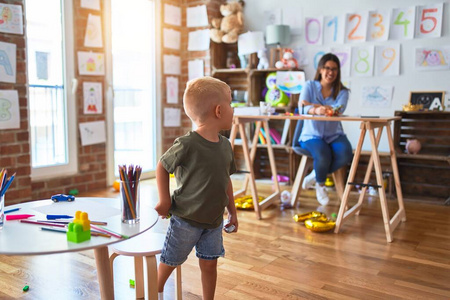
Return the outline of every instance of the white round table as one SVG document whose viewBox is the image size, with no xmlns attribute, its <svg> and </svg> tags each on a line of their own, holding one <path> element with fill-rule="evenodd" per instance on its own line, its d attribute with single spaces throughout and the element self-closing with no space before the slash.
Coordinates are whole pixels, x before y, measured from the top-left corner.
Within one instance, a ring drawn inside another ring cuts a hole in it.
<svg viewBox="0 0 450 300">
<path fill-rule="evenodd" d="M 4 226 L 0 233 L 0 255 L 40 255 L 79 251 L 93 249 L 95 256 L 101 295 L 102 299 L 114 299 L 114 290 L 109 262 L 109 255 L 107 245 L 118 242 L 123 240 L 115 237 L 107 238 L 93 235 L 90 240 L 80 243 L 68 242 L 65 234 L 61 233 L 41 230 L 42 225 L 22 223 L 18 220 L 5 221 Z M 141 200 L 140 217 L 140 222 L 132 225 L 121 223 L 120 199 L 81 197 L 72 202 L 54 202 L 50 200 L 39 200 L 5 207 L 5 210 L 20 208 L 20 210 L 6 215 L 21 214 L 29 214 L 36 215 L 28 220 L 46 220 L 46 214 L 68 215 L 73 216 L 77 210 L 87 212 L 90 220 L 108 222 L 105 227 L 117 233 L 131 237 L 135 236 L 153 227 L 158 220 L 158 216 L 153 207 L 147 206 Z"/>
</svg>

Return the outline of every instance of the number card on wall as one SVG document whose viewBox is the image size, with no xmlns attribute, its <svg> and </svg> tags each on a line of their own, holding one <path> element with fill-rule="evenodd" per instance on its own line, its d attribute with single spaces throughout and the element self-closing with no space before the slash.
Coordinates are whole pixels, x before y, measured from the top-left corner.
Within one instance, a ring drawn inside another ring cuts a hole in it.
<svg viewBox="0 0 450 300">
<path fill-rule="evenodd" d="M 351 72 L 352 76 L 361 77 L 365 77 L 372 76 L 373 72 L 374 46 L 363 46 L 359 47 L 352 47 L 352 70 Z"/>
<path fill-rule="evenodd" d="M 324 44 L 336 43 L 340 43 L 340 44 L 344 43 L 345 27 L 345 15 L 339 16 L 325 16 L 323 26 L 323 40 Z"/>
<path fill-rule="evenodd" d="M 443 3 L 438 3 L 438 4 L 419 6 L 417 8 L 417 18 L 418 20 L 416 24 L 416 32 L 415 36 L 419 38 L 437 37 L 441 36 L 442 25 L 443 7 Z"/>
<path fill-rule="evenodd" d="M 368 12 L 362 12 L 360 13 L 346 14 L 345 41 L 349 43 L 362 42 L 366 41 L 367 26 L 368 20 Z"/>
<path fill-rule="evenodd" d="M 400 72 L 400 44 L 392 45 L 377 46 L 375 52 L 375 76 L 398 76 Z"/>
<path fill-rule="evenodd" d="M 323 17 L 319 17 L 315 18 L 305 18 L 305 39 L 307 44 L 316 45 L 322 45 L 323 41 L 322 34 L 323 21 Z"/>
<path fill-rule="evenodd" d="M 377 10 L 375 11 L 370 11 L 369 14 L 368 34 L 367 39 L 369 41 L 386 41 L 389 35 L 390 19 L 390 14 L 389 10 Z"/>
<path fill-rule="evenodd" d="M 396 8 L 392 10 L 391 18 L 390 35 L 390 39 L 398 40 L 399 39 L 411 39 L 414 37 L 415 19 L 415 6 L 404 8 Z"/>
<path fill-rule="evenodd" d="M 331 53 L 335 54 L 339 59 L 340 60 L 341 76 L 344 77 L 348 77 L 350 76 L 351 60 L 351 47 L 334 47 L 331 49 Z"/>
</svg>

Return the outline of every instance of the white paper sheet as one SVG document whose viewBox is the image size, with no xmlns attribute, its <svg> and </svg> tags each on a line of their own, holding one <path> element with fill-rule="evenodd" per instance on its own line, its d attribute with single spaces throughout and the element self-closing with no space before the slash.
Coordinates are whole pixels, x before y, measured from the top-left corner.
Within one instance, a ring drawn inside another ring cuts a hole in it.
<svg viewBox="0 0 450 300">
<path fill-rule="evenodd" d="M 164 23 L 177 26 L 181 26 L 181 8 L 177 6 L 174 6 L 169 4 L 165 4 L 164 7 Z"/>
<path fill-rule="evenodd" d="M 102 114 L 102 83 L 98 82 L 83 82 L 83 86 L 84 108 L 84 114 Z"/>
<path fill-rule="evenodd" d="M 100 0 L 81 0 L 81 2 L 80 4 L 82 8 L 86 8 L 96 10 L 100 10 Z"/>
<path fill-rule="evenodd" d="M 23 35 L 23 20 L 22 5 L 12 5 L 8 4 L 0 3 L 0 12 L 1 17 L 0 28 L 0 32 L 2 32 Z"/>
<path fill-rule="evenodd" d="M 265 49 L 264 34 L 263 32 L 255 31 L 253 32 L 249 32 L 239 35 L 238 40 L 238 51 L 239 55 L 243 55 L 247 54 L 256 53 L 258 50 Z"/>
<path fill-rule="evenodd" d="M 366 107 L 375 108 L 386 108 L 391 107 L 392 98 L 393 94 L 394 86 L 364 86 L 362 89 L 362 106 L 368 108 Z"/>
<path fill-rule="evenodd" d="M 356 13 L 352 13 L 346 14 L 345 38 L 345 43 L 365 42 L 366 40 L 367 29 L 368 19 L 368 12 L 360 12 Z"/>
<path fill-rule="evenodd" d="M 179 56 L 171 55 L 165 55 L 163 56 L 164 74 L 176 75 L 180 75 L 181 71 L 181 60 Z"/>
<path fill-rule="evenodd" d="M 210 30 L 208 29 L 203 29 L 205 30 L 190 31 L 188 37 L 188 51 L 201 51 L 208 50 L 210 47 Z"/>
<path fill-rule="evenodd" d="M 179 127 L 181 124 L 181 110 L 177 108 L 164 108 L 164 127 Z"/>
<path fill-rule="evenodd" d="M 204 76 L 204 61 L 202 60 L 190 60 L 188 63 L 188 80 L 193 80 L 191 79 L 199 78 Z"/>
<path fill-rule="evenodd" d="M 0 42 L 0 81 L 3 82 L 16 83 L 16 44 L 10 43 Z"/>
<path fill-rule="evenodd" d="M 176 77 L 166 77 L 166 95 L 167 103 L 178 104 L 178 78 Z"/>
<path fill-rule="evenodd" d="M 305 40 L 307 44 L 314 45 L 322 45 L 323 41 L 322 31 L 323 25 L 323 16 L 318 16 L 320 17 L 309 17 L 305 18 Z"/>
<path fill-rule="evenodd" d="M 376 46 L 375 53 L 375 76 L 398 76 L 400 73 L 400 44 L 394 44 L 391 45 Z"/>
<path fill-rule="evenodd" d="M 397 40 L 406 39 L 411 39 L 414 37 L 415 19 L 415 5 L 410 7 L 402 8 L 394 8 L 391 15 L 390 30 L 389 39 Z"/>
<path fill-rule="evenodd" d="M 105 121 L 97 121 L 93 122 L 90 122 L 80 123 L 79 126 L 82 146 L 84 146 L 102 143 L 106 142 L 106 140 Z"/>
<path fill-rule="evenodd" d="M 80 75 L 105 75 L 105 69 L 104 54 L 102 53 L 88 52 L 78 51 L 78 66 Z"/>
<path fill-rule="evenodd" d="M 186 11 L 187 15 L 187 27 L 197 27 L 208 26 L 208 18 L 206 5 L 199 5 L 201 6 L 189 7 L 188 7 Z"/>
<path fill-rule="evenodd" d="M 357 77 L 368 77 L 373 75 L 374 50 L 374 46 L 362 46 L 358 47 L 352 47 L 351 71 L 351 75 Z"/>
<path fill-rule="evenodd" d="M 351 47 L 335 47 L 331 48 L 331 53 L 335 54 L 339 59 L 340 60 L 341 76 L 344 77 L 348 77 L 350 76 L 351 62 Z"/>
<path fill-rule="evenodd" d="M 340 44 L 344 43 L 345 29 L 345 15 L 335 15 L 333 16 L 325 16 L 323 24 L 323 43 L 326 44 L 338 43 Z"/>
<path fill-rule="evenodd" d="M 368 29 L 367 40 L 370 41 L 387 41 L 389 35 L 390 21 L 390 11 L 386 9 L 381 10 L 369 11 Z"/>
<path fill-rule="evenodd" d="M 17 90 L 0 90 L 0 129 L 15 129 L 20 128 L 20 118 L 19 99 Z"/>
<path fill-rule="evenodd" d="M 84 46 L 86 47 L 103 48 L 102 37 L 101 16 L 89 14 L 87 23 L 86 28 L 85 38 L 84 42 Z"/>
<path fill-rule="evenodd" d="M 180 49 L 181 34 L 180 31 L 175 30 L 167 28 L 163 28 L 163 37 L 164 47 L 167 48 L 178 50 Z"/>
<path fill-rule="evenodd" d="M 417 19 L 415 33 L 415 37 L 420 38 L 424 38 L 441 37 L 442 24 L 443 8 L 443 3 L 439 3 L 435 4 L 427 5 L 417 7 Z"/>
<path fill-rule="evenodd" d="M 450 69 L 450 46 L 438 46 L 434 47 L 420 47 L 416 48 L 415 53 L 415 68 L 418 70 L 423 71 L 446 70 Z"/>
</svg>

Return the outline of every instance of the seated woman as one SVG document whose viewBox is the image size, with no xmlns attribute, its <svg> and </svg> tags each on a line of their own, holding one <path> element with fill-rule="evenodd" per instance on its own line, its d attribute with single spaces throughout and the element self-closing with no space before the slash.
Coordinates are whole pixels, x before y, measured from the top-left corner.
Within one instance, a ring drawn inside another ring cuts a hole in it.
<svg viewBox="0 0 450 300">
<path fill-rule="evenodd" d="M 327 174 L 332 173 L 349 163 L 352 159 L 352 146 L 343 131 L 341 122 L 337 121 L 326 121 L 304 120 L 303 128 L 299 139 L 301 147 L 309 151 L 313 158 L 313 171 L 305 177 L 302 187 L 307 188 L 315 186 L 317 200 L 322 205 L 328 205 L 329 199 L 324 185 Z M 319 62 L 316 74 L 314 80 L 307 82 L 301 94 L 299 104 L 302 106 L 298 109 L 302 114 L 325 115 L 342 114 L 346 108 L 350 91 L 341 83 L 340 62 L 337 56 L 329 52 L 323 56 Z"/>
</svg>

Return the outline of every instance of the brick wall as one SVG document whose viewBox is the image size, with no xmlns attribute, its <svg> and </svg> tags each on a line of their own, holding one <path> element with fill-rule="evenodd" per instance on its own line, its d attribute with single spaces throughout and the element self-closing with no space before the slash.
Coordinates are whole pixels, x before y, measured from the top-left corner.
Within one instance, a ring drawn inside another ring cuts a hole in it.
<svg viewBox="0 0 450 300">
<path fill-rule="evenodd" d="M 8 129 L 0 130 L 0 169 L 4 168 L 8 170 L 8 175 L 17 174 L 5 197 L 6 205 L 12 204 L 18 200 L 30 199 L 32 192 L 30 182 L 31 184 L 30 174 L 31 170 L 30 165 L 31 161 L 29 135 L 28 101 L 26 84 L 27 80 L 26 65 L 26 49 L 25 32 L 23 35 L 6 33 L 0 32 L 0 41 L 3 42 L 16 44 L 16 56 L 17 60 L 16 71 L 16 83 L 10 83 L 0 82 L 0 90 L 14 90 L 18 91 L 20 112 L 20 129 Z M 0 1 L 0 3 L 19 5 L 23 6 L 24 1 L 17 0 L 12 3 L 9 1 Z M 24 25 L 24 32 L 26 30 Z"/>
</svg>

